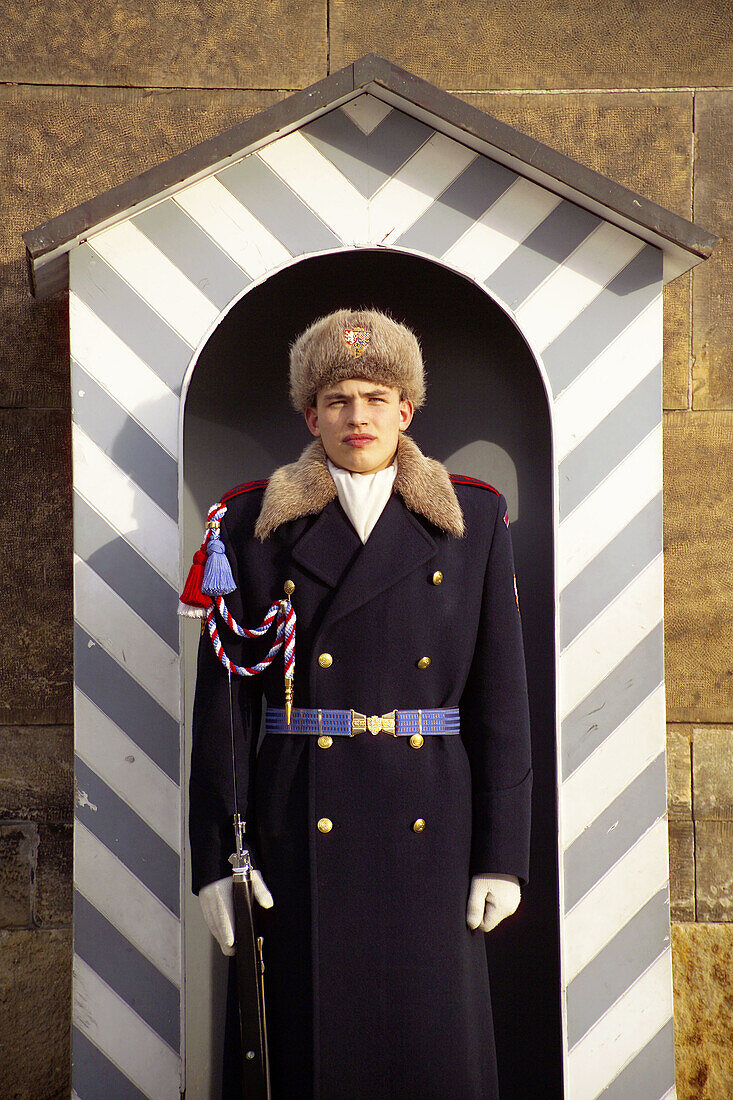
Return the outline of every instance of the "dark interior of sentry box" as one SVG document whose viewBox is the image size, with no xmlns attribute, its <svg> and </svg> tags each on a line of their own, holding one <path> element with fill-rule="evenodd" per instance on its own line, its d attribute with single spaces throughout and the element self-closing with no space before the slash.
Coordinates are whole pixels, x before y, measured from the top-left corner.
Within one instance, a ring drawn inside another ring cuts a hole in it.
<svg viewBox="0 0 733 1100">
<path fill-rule="evenodd" d="M 246 293 L 222 320 L 201 353 L 188 390 L 184 434 L 185 485 L 201 516 L 223 491 L 245 481 L 267 477 L 276 465 L 296 459 L 311 438 L 303 421 L 289 406 L 287 383 L 288 346 L 315 317 L 340 307 L 385 309 L 414 329 L 422 345 L 428 382 L 426 406 L 416 414 L 409 432 L 426 454 L 445 462 L 451 472 L 472 475 L 496 485 L 508 499 L 528 671 L 533 739 L 534 784 L 531 877 L 518 912 L 485 938 L 490 971 L 502 1095 L 517 1100 L 562 1096 L 562 1069 L 556 785 L 552 471 L 550 414 L 538 367 L 517 328 L 486 292 L 445 266 L 407 253 L 371 247 L 317 256 L 297 262 Z"/>
</svg>

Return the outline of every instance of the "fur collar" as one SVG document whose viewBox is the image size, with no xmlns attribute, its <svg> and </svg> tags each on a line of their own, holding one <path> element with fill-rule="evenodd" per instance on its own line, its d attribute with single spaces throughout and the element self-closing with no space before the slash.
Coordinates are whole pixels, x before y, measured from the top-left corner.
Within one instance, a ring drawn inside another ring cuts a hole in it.
<svg viewBox="0 0 733 1100">
<path fill-rule="evenodd" d="M 306 447 L 297 461 L 277 468 L 269 479 L 255 528 L 255 535 L 262 541 L 281 524 L 305 515 L 318 513 L 339 494 L 327 465 L 327 456 L 321 440 L 317 438 Z M 397 457 L 397 472 L 394 483 L 394 491 L 399 493 L 410 511 L 419 513 L 436 526 L 457 537 L 462 537 L 464 530 L 463 514 L 447 470 L 440 462 L 424 455 L 412 438 L 401 432 L 398 440 Z"/>
</svg>

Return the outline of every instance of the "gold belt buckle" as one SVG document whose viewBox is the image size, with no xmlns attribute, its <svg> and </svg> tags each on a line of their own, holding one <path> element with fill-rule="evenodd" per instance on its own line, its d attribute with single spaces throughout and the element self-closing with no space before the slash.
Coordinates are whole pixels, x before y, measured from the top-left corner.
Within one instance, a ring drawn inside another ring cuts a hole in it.
<svg viewBox="0 0 733 1100">
<path fill-rule="evenodd" d="M 377 715 L 367 716 L 351 709 L 351 737 L 359 733 L 368 731 L 374 736 L 383 731 L 396 737 L 396 710 L 391 711 L 381 716 Z"/>
</svg>

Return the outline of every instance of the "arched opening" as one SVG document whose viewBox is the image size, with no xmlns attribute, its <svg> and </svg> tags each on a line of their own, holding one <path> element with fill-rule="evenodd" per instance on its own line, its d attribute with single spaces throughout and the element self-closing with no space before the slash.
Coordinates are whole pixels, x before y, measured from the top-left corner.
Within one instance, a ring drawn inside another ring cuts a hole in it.
<svg viewBox="0 0 733 1100">
<path fill-rule="evenodd" d="M 225 315 L 200 353 L 186 398 L 184 426 L 183 509 L 185 564 L 200 541 L 206 509 L 225 490 L 246 480 L 267 477 L 277 465 L 296 459 L 310 438 L 300 417 L 290 409 L 287 386 L 288 343 L 314 318 L 341 306 L 385 308 L 420 334 L 427 371 L 427 405 L 416 416 L 409 431 L 424 452 L 444 462 L 452 472 L 474 475 L 499 487 L 509 504 L 528 671 L 533 738 L 534 787 L 531 880 L 517 914 L 486 937 L 500 1074 L 504 1094 L 516 1097 L 562 1096 L 562 1042 L 560 976 L 555 709 L 555 643 L 553 467 L 550 414 L 542 378 L 532 354 L 512 320 L 480 287 L 448 268 L 410 253 L 368 248 L 311 257 L 287 267 L 246 293 Z M 186 892 L 187 1096 L 217 1095 L 224 1002 L 225 961 L 203 925 L 196 900 Z M 199 624 L 185 623 L 186 728 L 189 732 Z"/>
</svg>

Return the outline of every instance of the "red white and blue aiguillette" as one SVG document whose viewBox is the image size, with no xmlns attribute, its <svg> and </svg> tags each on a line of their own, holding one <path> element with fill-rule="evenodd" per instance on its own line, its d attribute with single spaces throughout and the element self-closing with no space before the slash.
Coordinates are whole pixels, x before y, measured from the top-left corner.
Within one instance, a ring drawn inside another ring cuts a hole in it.
<svg viewBox="0 0 733 1100">
<path fill-rule="evenodd" d="M 227 608 L 224 596 L 236 589 L 229 561 L 219 534 L 222 518 L 227 510 L 227 506 L 217 502 L 208 510 L 206 535 L 200 549 L 194 555 L 193 562 L 179 604 L 179 615 L 203 619 L 202 628 L 207 627 L 217 657 L 229 674 L 234 673 L 240 676 L 252 676 L 267 669 L 281 648 L 284 652 L 285 698 L 286 719 L 289 725 L 293 692 L 296 615 L 289 597 L 295 587 L 288 581 L 285 586 L 286 596 L 272 604 L 260 625 L 254 628 L 247 628 L 238 624 Z M 230 660 L 224 650 L 217 627 L 215 609 L 225 623 L 239 637 L 257 637 L 265 634 L 272 624 L 276 621 L 276 635 L 272 646 L 265 658 L 253 666 L 241 666 Z"/>
</svg>

